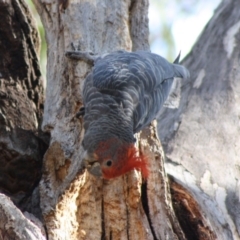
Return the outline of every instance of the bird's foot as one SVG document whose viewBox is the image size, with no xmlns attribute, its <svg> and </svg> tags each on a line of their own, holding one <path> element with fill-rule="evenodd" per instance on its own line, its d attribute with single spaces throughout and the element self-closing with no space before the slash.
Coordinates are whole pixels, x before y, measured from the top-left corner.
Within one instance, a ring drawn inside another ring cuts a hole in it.
<svg viewBox="0 0 240 240">
<path fill-rule="evenodd" d="M 72 47 L 72 51 L 67 51 L 65 54 L 66 57 L 76 60 L 80 60 L 86 62 L 86 63 L 94 65 L 95 60 L 100 56 L 96 54 L 95 54 L 92 52 L 80 51 L 79 47 L 76 48 L 72 42 L 71 47 Z"/>
<path fill-rule="evenodd" d="M 76 114 L 76 117 L 79 118 L 83 116 L 84 116 L 85 112 L 85 108 L 83 107 L 82 106 Z"/>
</svg>

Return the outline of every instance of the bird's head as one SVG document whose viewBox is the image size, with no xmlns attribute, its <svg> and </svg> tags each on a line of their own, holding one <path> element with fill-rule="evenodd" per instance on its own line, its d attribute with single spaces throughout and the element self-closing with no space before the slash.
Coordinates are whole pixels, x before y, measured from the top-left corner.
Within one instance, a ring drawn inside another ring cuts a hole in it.
<svg viewBox="0 0 240 240">
<path fill-rule="evenodd" d="M 125 143 L 120 140 L 116 138 L 112 138 L 105 141 L 99 142 L 94 152 L 90 154 L 86 151 L 84 158 L 84 162 L 85 166 L 91 174 L 102 177 L 105 179 L 111 179 L 122 175 L 134 169 L 139 170 L 142 174 L 143 178 L 147 179 L 148 175 L 147 157 L 140 153 L 139 154 L 133 143 Z"/>
</svg>

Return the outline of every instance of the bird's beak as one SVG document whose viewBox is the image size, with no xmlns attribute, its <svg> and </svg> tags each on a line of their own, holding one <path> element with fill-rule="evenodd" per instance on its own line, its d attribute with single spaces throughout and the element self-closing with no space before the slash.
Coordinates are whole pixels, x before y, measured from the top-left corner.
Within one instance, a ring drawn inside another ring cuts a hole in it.
<svg viewBox="0 0 240 240">
<path fill-rule="evenodd" d="M 88 155 L 87 151 L 85 151 L 83 155 L 83 164 L 84 166 L 89 172 L 90 173 L 95 176 L 100 177 L 102 176 L 102 172 L 100 164 L 95 158 Z"/>
<path fill-rule="evenodd" d="M 88 170 L 91 174 L 95 176 L 100 177 L 102 176 L 102 172 L 101 167 L 99 162 L 94 162 L 91 167 L 92 168 L 88 168 Z"/>
</svg>

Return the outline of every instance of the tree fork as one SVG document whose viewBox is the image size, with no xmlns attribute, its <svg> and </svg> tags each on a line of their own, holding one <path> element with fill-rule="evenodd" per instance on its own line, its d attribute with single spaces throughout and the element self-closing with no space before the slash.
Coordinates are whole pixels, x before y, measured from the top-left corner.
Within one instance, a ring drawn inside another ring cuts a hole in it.
<svg viewBox="0 0 240 240">
<path fill-rule="evenodd" d="M 192 239 L 239 239 L 239 207 L 236 188 L 239 184 L 237 159 L 232 152 L 230 135 L 237 146 L 236 132 L 240 129 L 225 132 L 224 138 L 219 138 L 211 132 L 211 139 L 224 139 L 231 160 L 226 166 L 224 161 L 212 163 L 208 159 L 215 160 L 214 155 L 209 158 L 203 157 L 200 151 L 189 154 L 188 143 L 195 152 L 196 142 L 194 136 L 196 124 L 191 124 L 191 117 L 202 111 L 193 111 L 204 103 L 205 111 L 201 116 L 207 118 L 207 125 L 214 123 L 216 113 L 218 118 L 218 134 L 229 124 L 236 128 L 237 99 L 239 72 L 235 66 L 238 61 L 239 29 L 239 13 L 240 6 L 238 1 L 223 1 L 189 56 L 183 61 L 193 74 L 191 82 L 185 82 L 182 87 L 182 99 L 178 110 L 165 109 L 158 126 L 168 157 L 164 164 L 164 152 L 158 140 L 154 123 L 138 135 L 137 142 L 140 150 L 149 155 L 150 163 L 150 176 L 144 184 L 139 173 L 134 171 L 112 181 L 100 180 L 87 173 L 81 165 L 82 155 L 81 140 L 83 136 L 82 120 L 77 113 L 82 105 L 81 90 L 83 81 L 91 69 L 90 63 L 72 61 L 65 57 L 65 53 L 70 50 L 72 42 L 81 52 L 93 52 L 99 55 L 121 49 L 130 50 L 149 50 L 148 39 L 147 1 L 142 0 L 122 2 L 116 1 L 94 1 L 68 2 L 34 1 L 44 24 L 48 46 L 48 79 L 42 128 L 51 134 L 50 145 L 44 157 L 43 177 L 40 184 L 41 194 L 41 211 L 38 202 L 38 188 L 32 191 L 38 183 L 41 161 L 46 145 L 35 134 L 41 121 L 42 97 L 42 85 L 34 47 L 38 42 L 24 3 L 14 0 L 12 4 L 8 2 L 1 2 L 0 15 L 3 19 L 5 13 L 12 17 L 14 24 L 4 20 L 0 22 L 1 56 L 5 56 L 0 63 L 0 84 L 1 158 L 4 174 L 8 172 L 6 160 L 16 163 L 21 162 L 26 172 L 18 183 L 13 184 L 0 175 L 0 188 L 11 197 L 22 211 L 33 212 L 39 219 L 26 212 L 22 214 L 6 195 L 0 194 L 0 213 L 2 221 L 0 225 L 0 238 L 28 239 L 45 239 L 43 224 L 39 220 L 42 212 L 49 239 Z M 205 154 L 222 152 L 225 147 L 216 140 L 217 151 L 206 149 Z M 40 163 L 36 168 L 34 164 L 26 165 L 22 157 L 18 158 L 18 154 L 22 154 L 31 163 Z M 174 176 L 169 183 L 163 165 Z M 205 129 L 198 117 L 199 128 L 197 132 L 201 133 Z M 191 162 L 191 156 L 202 157 L 200 161 Z M 226 174 L 229 178 L 219 178 L 214 169 L 218 169 L 222 177 Z M 16 46 L 18 40 L 25 51 L 19 51 Z M 30 158 L 25 154 L 28 146 L 31 150 Z M 219 111 L 219 100 L 222 104 L 223 112 Z M 17 62 L 22 64 L 20 69 L 14 66 Z M 24 198 L 20 193 L 24 188 L 25 192 Z M 13 39 L 12 31 L 19 38 Z M 23 189 L 21 181 L 27 183 Z M 14 61 L 20 55 L 21 61 Z M 191 97 L 199 101 L 190 101 Z M 23 112 L 18 116 L 19 108 Z M 211 166 L 204 172 L 205 166 Z M 227 108 L 228 115 L 223 114 Z M 20 90 L 23 100 L 18 94 Z M 209 90 L 213 99 L 209 98 Z M 220 115 L 225 121 L 219 120 Z M 10 227 L 6 229 L 6 222 Z M 10 59 L 13 64 L 8 64 Z"/>
</svg>

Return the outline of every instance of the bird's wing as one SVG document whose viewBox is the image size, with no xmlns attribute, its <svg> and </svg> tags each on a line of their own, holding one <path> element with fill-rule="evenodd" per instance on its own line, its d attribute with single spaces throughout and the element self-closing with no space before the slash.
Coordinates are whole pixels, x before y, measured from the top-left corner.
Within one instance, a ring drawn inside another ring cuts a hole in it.
<svg viewBox="0 0 240 240">
<path fill-rule="evenodd" d="M 97 60 L 92 73 L 91 88 L 85 91 L 85 101 L 91 98 L 89 96 L 93 90 L 97 94 L 106 95 L 117 105 L 122 109 L 126 118 L 131 119 L 133 132 L 138 132 L 151 122 L 155 118 L 168 96 L 171 88 L 174 77 L 187 77 L 188 73 L 186 69 L 179 65 L 170 63 L 158 55 L 143 51 L 133 52 L 118 51 L 107 55 Z M 89 83 L 85 83 L 85 89 L 86 89 Z"/>
</svg>

